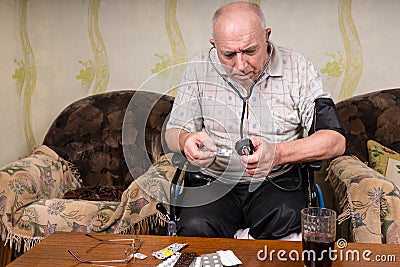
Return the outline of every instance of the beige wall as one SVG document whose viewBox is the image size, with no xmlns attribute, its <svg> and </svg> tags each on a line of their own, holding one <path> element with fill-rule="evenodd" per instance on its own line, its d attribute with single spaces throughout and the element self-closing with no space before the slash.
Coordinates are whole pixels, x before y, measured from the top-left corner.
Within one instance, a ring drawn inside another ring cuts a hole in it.
<svg viewBox="0 0 400 267">
<path fill-rule="evenodd" d="M 151 77 L 155 71 L 185 61 L 198 51 L 209 46 L 210 22 L 213 11 L 223 4 L 232 1 L 216 0 L 69 0 L 0 0 L 0 30 L 1 38 L 0 61 L 0 91 L 1 147 L 0 166 L 27 154 L 33 145 L 41 143 L 46 132 L 52 121 L 62 109 L 73 101 L 91 94 L 120 89 L 146 87 L 141 85 Z M 347 97 L 384 88 L 399 87 L 400 83 L 398 76 L 400 68 L 397 61 L 400 57 L 399 41 L 400 23 L 400 0 L 260 0 L 255 2 L 260 3 L 267 16 L 267 21 L 272 29 L 272 39 L 276 44 L 297 50 L 309 56 L 320 71 L 326 88 L 337 101 Z M 159 88 L 167 82 L 161 81 L 155 91 L 164 92 L 169 88 Z"/>
</svg>

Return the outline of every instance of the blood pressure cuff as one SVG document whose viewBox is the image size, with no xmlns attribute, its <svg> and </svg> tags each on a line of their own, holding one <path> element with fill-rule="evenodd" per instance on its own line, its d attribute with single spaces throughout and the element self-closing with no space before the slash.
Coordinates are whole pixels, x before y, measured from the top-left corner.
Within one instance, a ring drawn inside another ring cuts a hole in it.
<svg viewBox="0 0 400 267">
<path fill-rule="evenodd" d="M 311 127 L 308 133 L 310 135 L 319 130 L 326 129 L 332 130 L 336 131 L 345 136 L 345 132 L 342 126 L 342 124 L 337 113 L 336 106 L 331 98 L 318 98 L 315 100 L 314 117 L 313 122 Z"/>
</svg>

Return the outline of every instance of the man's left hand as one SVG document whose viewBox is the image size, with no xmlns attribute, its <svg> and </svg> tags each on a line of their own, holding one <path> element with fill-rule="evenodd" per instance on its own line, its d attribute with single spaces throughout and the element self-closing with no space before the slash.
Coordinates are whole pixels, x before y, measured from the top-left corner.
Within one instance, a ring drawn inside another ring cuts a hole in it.
<svg viewBox="0 0 400 267">
<path fill-rule="evenodd" d="M 258 178 L 265 177 L 269 174 L 274 166 L 275 160 L 274 161 L 275 151 L 275 145 L 267 142 L 260 137 L 256 136 L 251 138 L 253 144 L 255 149 L 254 153 L 251 155 L 244 155 L 240 157 L 241 163 L 244 167 L 248 175 L 254 178 Z"/>
</svg>

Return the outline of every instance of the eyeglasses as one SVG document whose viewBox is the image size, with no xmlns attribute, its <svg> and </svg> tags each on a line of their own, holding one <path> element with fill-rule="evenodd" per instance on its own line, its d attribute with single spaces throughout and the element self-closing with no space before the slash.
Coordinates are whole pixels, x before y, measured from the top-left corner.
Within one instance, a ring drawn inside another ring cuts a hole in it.
<svg viewBox="0 0 400 267">
<path fill-rule="evenodd" d="M 102 243 L 122 242 L 127 241 L 131 241 L 131 244 L 126 248 L 125 253 L 126 258 L 124 259 L 112 260 L 83 260 L 77 256 L 74 252 L 68 249 L 68 251 L 75 259 L 81 263 L 99 264 L 104 263 L 126 263 L 130 262 L 134 257 L 135 259 L 135 255 L 139 250 L 143 242 L 137 235 L 132 239 L 110 239 L 104 240 L 86 233 L 86 237 L 87 236 L 96 240 Z"/>
</svg>

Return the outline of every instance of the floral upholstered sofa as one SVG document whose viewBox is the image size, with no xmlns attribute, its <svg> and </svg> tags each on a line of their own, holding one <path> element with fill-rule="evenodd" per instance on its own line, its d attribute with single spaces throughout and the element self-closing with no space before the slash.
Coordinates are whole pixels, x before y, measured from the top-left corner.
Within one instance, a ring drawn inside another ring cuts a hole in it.
<svg viewBox="0 0 400 267">
<path fill-rule="evenodd" d="M 177 170 L 170 164 L 170 155 L 164 152 L 162 134 L 164 123 L 172 107 L 174 97 L 149 92 L 126 90 L 93 95 L 76 101 L 62 111 L 52 124 L 40 146 L 35 147 L 30 155 L 0 168 L 0 212 L 1 220 L 0 227 L 2 240 L 13 247 L 17 251 L 25 251 L 55 231 L 67 231 L 121 233 L 146 233 L 163 234 L 167 219 L 155 209 L 155 205 L 161 201 L 168 202 L 169 180 Z"/>
<path fill-rule="evenodd" d="M 334 207 L 340 215 L 338 217 L 338 238 L 344 238 L 348 241 L 371 243 L 400 243 L 400 154 L 400 105 L 400 89 L 388 89 L 353 97 L 337 103 L 337 109 L 347 136 L 347 146 L 345 155 L 332 160 L 329 166 L 327 180 L 334 190 Z"/>
</svg>

